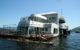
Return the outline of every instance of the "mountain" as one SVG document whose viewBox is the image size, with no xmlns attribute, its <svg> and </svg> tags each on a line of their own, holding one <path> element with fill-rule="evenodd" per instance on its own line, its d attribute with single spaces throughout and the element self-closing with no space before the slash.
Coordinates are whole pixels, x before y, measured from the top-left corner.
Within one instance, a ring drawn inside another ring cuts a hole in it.
<svg viewBox="0 0 80 50">
<path fill-rule="evenodd" d="M 71 31 L 73 32 L 80 33 L 80 26 L 77 27 L 72 29 Z"/>
<path fill-rule="evenodd" d="M 5 27 L 2 29 L 7 29 L 12 31 L 16 31 L 17 27 Z"/>
</svg>

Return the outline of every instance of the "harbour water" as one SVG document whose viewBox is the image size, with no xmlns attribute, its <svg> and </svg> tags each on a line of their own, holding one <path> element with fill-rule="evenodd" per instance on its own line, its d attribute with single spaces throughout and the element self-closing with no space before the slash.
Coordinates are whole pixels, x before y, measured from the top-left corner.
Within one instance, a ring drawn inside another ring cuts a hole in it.
<svg viewBox="0 0 80 50">
<path fill-rule="evenodd" d="M 0 50 L 80 50 L 80 33 L 73 33 L 69 34 L 67 37 L 63 37 L 59 38 L 57 42 L 55 40 L 55 45 L 53 44 L 49 44 L 35 43 L 25 43 L 13 41 L 2 38 L 0 38 Z"/>
</svg>

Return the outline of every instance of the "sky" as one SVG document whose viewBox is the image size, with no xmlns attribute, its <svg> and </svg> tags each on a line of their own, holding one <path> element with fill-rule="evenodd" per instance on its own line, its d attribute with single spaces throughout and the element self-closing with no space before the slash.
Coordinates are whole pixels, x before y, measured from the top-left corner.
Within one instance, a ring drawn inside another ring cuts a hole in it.
<svg viewBox="0 0 80 50">
<path fill-rule="evenodd" d="M 60 14 L 61 14 L 61 8 L 62 10 L 62 14 L 65 19 L 67 24 L 68 24 L 70 30 L 71 29 L 72 29 L 76 27 L 80 26 L 80 0 L 0 0 L 0 27 L 3 27 L 3 25 L 12 25 L 17 26 L 21 18 L 27 16 L 27 17 L 32 14 L 40 13 L 51 12 L 56 12 Z"/>
</svg>

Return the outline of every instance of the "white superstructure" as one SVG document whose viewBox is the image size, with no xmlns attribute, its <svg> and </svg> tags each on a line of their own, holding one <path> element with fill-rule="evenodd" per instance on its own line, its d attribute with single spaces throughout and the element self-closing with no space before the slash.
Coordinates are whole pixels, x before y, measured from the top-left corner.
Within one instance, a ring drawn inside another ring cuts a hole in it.
<svg viewBox="0 0 80 50">
<path fill-rule="evenodd" d="M 19 23 L 18 28 L 18 32 L 19 32 L 23 35 L 24 34 L 25 35 L 38 34 L 44 33 L 45 34 L 49 34 L 53 36 L 53 37 L 58 36 L 59 36 L 59 34 L 60 30 L 59 32 L 60 28 L 64 29 L 65 28 L 66 30 L 65 25 L 64 23 L 66 23 L 62 21 L 65 21 L 63 20 L 58 19 L 60 18 L 58 13 L 54 12 L 49 12 L 47 13 L 33 14 L 27 18 L 27 17 L 22 18 Z M 62 22 L 60 22 L 61 20 Z"/>
</svg>

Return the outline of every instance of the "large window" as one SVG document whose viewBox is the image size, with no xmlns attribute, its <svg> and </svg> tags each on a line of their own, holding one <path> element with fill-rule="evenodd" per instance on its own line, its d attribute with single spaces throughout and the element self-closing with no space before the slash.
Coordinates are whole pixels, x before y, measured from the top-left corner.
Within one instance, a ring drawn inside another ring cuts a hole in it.
<svg viewBox="0 0 80 50">
<path fill-rule="evenodd" d="M 47 17 L 48 21 L 46 22 L 53 23 L 57 23 L 58 15 L 56 14 L 49 14 L 45 15 L 42 15 L 46 17 Z"/>
<path fill-rule="evenodd" d="M 28 29 L 27 25 L 26 27 L 22 26 L 18 26 L 17 30 L 18 32 L 19 33 L 23 35 L 23 34 L 27 34 Z"/>
<path fill-rule="evenodd" d="M 54 28 L 53 32 L 54 30 L 54 34 L 58 33 L 58 29 L 56 28 Z"/>
<path fill-rule="evenodd" d="M 36 17 L 29 17 L 30 20 L 41 22 L 46 23 L 47 21 L 47 20 Z"/>
<path fill-rule="evenodd" d="M 49 20 L 49 22 L 54 23 L 57 21 L 56 17 L 50 17 Z"/>
</svg>

